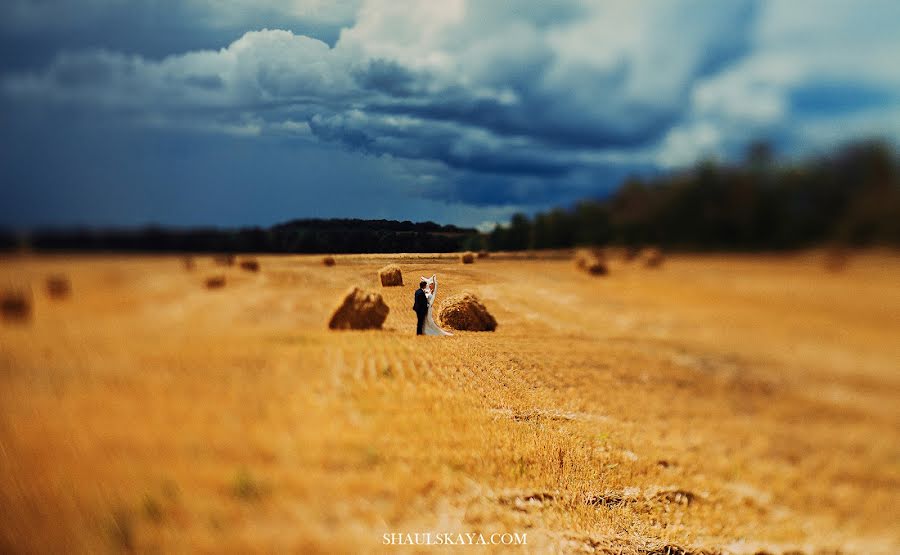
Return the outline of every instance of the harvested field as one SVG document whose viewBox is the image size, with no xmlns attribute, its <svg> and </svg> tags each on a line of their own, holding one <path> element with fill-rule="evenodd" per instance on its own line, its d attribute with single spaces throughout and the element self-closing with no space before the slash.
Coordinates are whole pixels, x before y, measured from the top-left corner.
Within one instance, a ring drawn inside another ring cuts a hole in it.
<svg viewBox="0 0 900 555">
<path fill-rule="evenodd" d="M 858 253 L 841 272 L 827 271 L 821 251 L 781 256 L 691 256 L 672 254 L 655 270 L 611 256 L 609 276 L 600 280 L 574 267 L 570 256 L 496 255 L 472 265 L 460 264 L 458 255 L 341 256 L 340 264 L 326 269 L 322 256 L 259 256 L 259 274 L 198 258 L 198 270 L 215 271 L 229 284 L 212 294 L 202 286 L 202 274 L 185 272 L 178 257 L 11 257 L 0 259 L 0 283 L 27 283 L 40 288 L 50 273 L 63 272 L 78 288 L 65 303 L 34 294 L 29 325 L 0 322 L 0 552 L 299 552 L 338 553 L 412 551 L 382 545 L 383 533 L 527 533 L 527 546 L 465 546 L 465 552 L 736 553 L 900 553 L 900 466 L 900 341 L 900 256 L 882 252 Z M 437 273 L 441 285 L 437 302 L 469 290 L 484 302 L 499 323 L 494 333 L 455 332 L 453 337 L 414 337 L 415 315 L 410 309 L 418 277 Z M 382 330 L 330 331 L 327 326 L 336 304 L 352 285 L 381 294 L 390 309 Z M 407 286 L 382 288 L 377 270 L 393 261 L 411 278 Z"/>
</svg>

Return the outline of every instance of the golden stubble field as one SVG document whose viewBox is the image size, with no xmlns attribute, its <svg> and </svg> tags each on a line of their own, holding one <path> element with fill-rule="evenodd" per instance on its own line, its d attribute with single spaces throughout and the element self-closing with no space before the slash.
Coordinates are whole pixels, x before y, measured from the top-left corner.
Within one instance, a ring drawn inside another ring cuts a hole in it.
<svg viewBox="0 0 900 555">
<path fill-rule="evenodd" d="M 891 553 L 900 551 L 900 404 L 900 257 L 891 253 L 860 254 L 840 273 L 825 272 L 821 252 L 781 256 L 675 256 L 656 271 L 616 260 L 606 278 L 577 272 L 569 260 L 494 258 L 463 266 L 454 258 L 410 255 L 337 257 L 337 266 L 326 269 L 318 256 L 262 256 L 260 273 L 216 267 L 210 257 L 198 257 L 194 271 L 185 270 L 180 257 L 23 256 L 0 259 L 0 284 L 31 282 L 35 309 L 30 324 L 0 324 L 0 553 L 379 552 L 481 551 L 643 553 L 718 552 Z M 419 276 L 437 272 L 440 284 L 438 301 L 462 290 L 477 293 L 500 323 L 497 332 L 416 338 L 412 296 Z M 354 284 L 382 292 L 391 309 L 383 331 L 331 332 L 325 324 L 343 292 Z M 527 533 L 527 546 L 384 546 L 383 533 Z M 72 296 L 52 301 L 44 291 L 45 276 L 61 271 L 71 278 Z M 388 261 L 402 264 L 405 287 L 381 288 L 375 272 Z M 215 273 L 228 276 L 224 289 L 208 291 L 202 282 Z"/>
</svg>

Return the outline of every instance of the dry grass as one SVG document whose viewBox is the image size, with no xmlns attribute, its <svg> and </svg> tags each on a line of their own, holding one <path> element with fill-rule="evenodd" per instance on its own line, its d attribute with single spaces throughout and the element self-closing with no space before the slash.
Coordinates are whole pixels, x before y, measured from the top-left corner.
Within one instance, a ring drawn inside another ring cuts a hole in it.
<svg viewBox="0 0 900 555">
<path fill-rule="evenodd" d="M 384 532 L 526 532 L 529 552 L 680 553 L 679 548 L 740 553 L 833 550 L 849 553 L 894 553 L 900 550 L 898 439 L 900 260 L 891 254 L 860 255 L 840 274 L 823 270 L 821 252 L 787 257 L 669 257 L 658 271 L 613 261 L 609 277 L 601 281 L 575 269 L 569 260 L 519 260 L 501 255 L 465 267 L 453 256 L 342 257 L 340 265 L 325 269 L 319 256 L 262 257 L 259 275 L 197 259 L 198 271 L 227 274 L 228 287 L 209 295 L 175 257 L 95 258 L 25 257 L 0 260 L 0 280 L 41 282 L 48 273 L 65 272 L 79 288 L 66 304 L 35 297 L 33 318 L 26 325 L 0 324 L 0 552 L 384 552 Z M 409 275 L 440 275 L 440 298 L 471 290 L 489 305 L 500 326 L 494 334 L 460 332 L 447 338 L 414 337 L 413 286 L 381 290 L 390 310 L 383 331 L 328 331 L 328 315 L 350 284 L 380 291 L 377 270 L 387 262 L 398 262 Z"/>
</svg>

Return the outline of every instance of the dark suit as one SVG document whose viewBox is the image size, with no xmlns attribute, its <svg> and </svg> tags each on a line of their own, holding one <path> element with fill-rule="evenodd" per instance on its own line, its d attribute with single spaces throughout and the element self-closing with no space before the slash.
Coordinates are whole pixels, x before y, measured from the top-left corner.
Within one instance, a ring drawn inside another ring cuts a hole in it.
<svg viewBox="0 0 900 555">
<path fill-rule="evenodd" d="M 417 328 L 416 335 L 423 335 L 423 327 L 428 311 L 428 303 L 424 289 L 420 288 L 415 291 L 415 298 L 413 308 L 417 315 Z"/>
</svg>

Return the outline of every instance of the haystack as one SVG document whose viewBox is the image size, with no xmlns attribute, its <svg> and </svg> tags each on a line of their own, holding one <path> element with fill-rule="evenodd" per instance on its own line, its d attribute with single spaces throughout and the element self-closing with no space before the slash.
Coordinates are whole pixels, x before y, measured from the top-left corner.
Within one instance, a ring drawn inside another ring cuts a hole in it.
<svg viewBox="0 0 900 555">
<path fill-rule="evenodd" d="M 662 251 L 658 248 L 653 247 L 642 250 L 640 257 L 644 265 L 649 268 L 656 268 L 661 266 L 664 261 L 664 256 Z"/>
<path fill-rule="evenodd" d="M 403 284 L 401 268 L 395 264 L 391 264 L 384 267 L 379 270 L 379 275 L 382 286 L 402 286 Z"/>
<path fill-rule="evenodd" d="M 824 264 L 825 269 L 831 272 L 841 272 L 846 269 L 849 261 L 849 256 L 847 250 L 839 247 L 830 249 L 825 253 Z"/>
<path fill-rule="evenodd" d="M 260 270 L 260 266 L 259 262 L 255 259 L 245 259 L 240 262 L 241 268 L 247 271 L 253 272 L 257 272 Z"/>
<path fill-rule="evenodd" d="M 480 250 L 477 255 L 477 258 L 482 259 L 490 258 L 489 257 L 489 252 L 486 250 Z"/>
<path fill-rule="evenodd" d="M 328 267 L 335 266 L 336 262 L 333 256 L 325 256 L 322 261 L 324 265 Z"/>
<path fill-rule="evenodd" d="M 389 308 L 380 294 L 365 291 L 355 287 L 349 290 L 342 302 L 333 313 L 328 325 L 329 329 L 380 329 L 389 313 Z"/>
<path fill-rule="evenodd" d="M 224 275 L 218 275 L 206 278 L 205 285 L 207 289 L 216 289 L 223 288 L 226 284 L 226 279 Z"/>
<path fill-rule="evenodd" d="M 475 254 L 471 252 L 465 252 L 460 255 L 460 259 L 463 264 L 471 264 L 475 262 Z"/>
<path fill-rule="evenodd" d="M 604 275 L 608 273 L 608 268 L 606 263 L 606 259 L 604 251 L 600 249 L 590 249 L 584 248 L 575 250 L 574 261 L 577 268 L 592 275 Z"/>
<path fill-rule="evenodd" d="M 32 296 L 30 288 L 24 287 L 10 287 L 0 291 L 0 315 L 4 321 L 11 322 L 24 322 L 30 320 L 32 313 Z"/>
<path fill-rule="evenodd" d="M 232 254 L 223 254 L 214 257 L 214 261 L 217 265 L 222 266 L 233 266 L 235 262 L 235 256 Z"/>
<path fill-rule="evenodd" d="M 440 320 L 446 326 L 457 330 L 474 331 L 494 331 L 498 325 L 495 319 L 477 297 L 471 293 L 463 293 L 446 298 L 442 304 L 440 312 Z"/>
<path fill-rule="evenodd" d="M 71 284 L 68 277 L 62 274 L 55 274 L 48 277 L 46 281 L 46 290 L 49 297 L 55 299 L 66 299 L 71 293 Z"/>
</svg>

